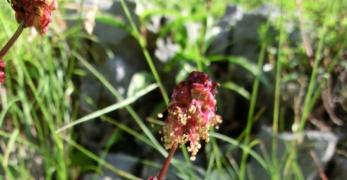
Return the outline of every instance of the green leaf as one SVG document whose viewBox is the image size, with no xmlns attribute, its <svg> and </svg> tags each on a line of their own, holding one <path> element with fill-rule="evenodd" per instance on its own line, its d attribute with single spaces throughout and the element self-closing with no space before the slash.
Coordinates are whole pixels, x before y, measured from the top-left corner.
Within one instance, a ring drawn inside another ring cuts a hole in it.
<svg viewBox="0 0 347 180">
<path fill-rule="evenodd" d="M 209 60 L 212 62 L 227 61 L 233 64 L 235 64 L 239 65 L 244 68 L 250 72 L 255 76 L 258 76 L 260 73 L 255 64 L 252 63 L 248 60 L 246 58 L 234 56 L 224 56 L 217 55 L 209 57 Z"/>
<path fill-rule="evenodd" d="M 245 89 L 237 84 L 236 84 L 232 82 L 228 82 L 224 83 L 220 86 L 226 89 L 234 91 L 239 94 L 246 99 L 249 100 L 250 96 L 250 93 Z"/>
<path fill-rule="evenodd" d="M 129 32 L 131 32 L 131 31 L 128 26 L 121 18 L 113 16 L 113 15 L 105 13 L 101 13 L 97 14 L 95 19 L 96 21 L 97 22 L 108 25 L 115 27 L 120 28 Z"/>
</svg>

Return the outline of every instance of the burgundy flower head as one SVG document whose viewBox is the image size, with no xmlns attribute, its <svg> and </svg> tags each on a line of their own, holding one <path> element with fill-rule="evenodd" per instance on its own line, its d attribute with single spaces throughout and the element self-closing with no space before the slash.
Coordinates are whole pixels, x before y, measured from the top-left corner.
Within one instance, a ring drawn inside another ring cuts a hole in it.
<svg viewBox="0 0 347 180">
<path fill-rule="evenodd" d="M 216 114 L 216 99 L 215 99 L 217 83 L 213 82 L 209 79 L 208 75 L 202 72 L 193 71 L 185 81 L 179 83 L 174 89 L 168 109 L 168 116 L 162 130 L 165 149 L 169 149 L 176 145 L 180 145 L 189 142 L 188 150 L 191 154 L 191 160 L 195 160 L 195 157 L 198 151 L 201 147 L 200 140 L 209 140 L 208 130 L 218 125 L 222 120 L 220 116 Z"/>
<path fill-rule="evenodd" d="M 5 66 L 5 64 L 0 58 L 0 84 L 4 83 L 5 79 L 5 74 L 4 70 Z"/>
<path fill-rule="evenodd" d="M 55 0 L 11 0 L 12 7 L 15 11 L 16 18 L 19 23 L 23 22 L 25 27 L 31 27 L 33 26 L 41 33 L 39 34 L 43 34 L 47 31 L 49 23 L 51 22 L 51 17 L 52 11 L 56 9 L 57 7 L 57 1 Z"/>
</svg>

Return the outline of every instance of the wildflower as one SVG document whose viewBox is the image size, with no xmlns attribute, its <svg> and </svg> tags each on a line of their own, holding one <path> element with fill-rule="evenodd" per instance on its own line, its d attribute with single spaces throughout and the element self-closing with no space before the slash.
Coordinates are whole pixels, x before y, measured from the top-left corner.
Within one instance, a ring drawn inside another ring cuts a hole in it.
<svg viewBox="0 0 347 180">
<path fill-rule="evenodd" d="M 12 8 L 15 10 L 17 22 L 22 23 L 23 23 L 25 27 L 34 27 L 41 33 L 39 34 L 43 34 L 47 31 L 49 23 L 51 22 L 51 17 L 52 11 L 56 9 L 57 7 L 57 1 L 55 0 L 11 0 Z"/>
<path fill-rule="evenodd" d="M 0 58 L 0 84 L 2 84 L 5 80 L 5 74 L 4 70 L 5 66 L 5 64 Z"/>
<path fill-rule="evenodd" d="M 220 116 L 216 114 L 216 99 L 215 99 L 217 83 L 212 82 L 209 78 L 208 75 L 202 72 L 194 71 L 189 75 L 188 79 L 178 84 L 174 90 L 172 95 L 170 104 L 168 108 L 168 116 L 162 130 L 165 149 L 170 149 L 177 145 L 181 145 L 189 142 L 188 150 L 191 154 L 191 160 L 195 160 L 195 157 L 198 151 L 201 147 L 200 140 L 208 141 L 209 137 L 208 130 L 218 125 L 222 120 Z"/>
</svg>

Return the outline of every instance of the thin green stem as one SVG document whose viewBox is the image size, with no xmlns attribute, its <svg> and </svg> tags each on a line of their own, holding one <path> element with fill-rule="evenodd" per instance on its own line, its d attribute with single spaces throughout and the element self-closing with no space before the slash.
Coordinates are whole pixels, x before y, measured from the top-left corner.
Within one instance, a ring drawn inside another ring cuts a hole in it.
<svg viewBox="0 0 347 180">
<path fill-rule="evenodd" d="M 83 65 L 103 84 L 113 95 L 118 101 L 123 101 L 124 99 L 118 91 L 106 80 L 104 76 L 103 76 L 90 64 L 79 54 L 76 52 L 72 52 L 72 53 L 79 61 Z M 153 135 L 136 112 L 130 105 L 126 105 L 125 108 L 141 129 L 151 142 L 161 154 L 166 155 L 166 152 Z"/>
<path fill-rule="evenodd" d="M 278 55 L 276 65 L 276 76 L 274 104 L 273 119 L 273 126 L 272 133 L 273 131 L 272 144 L 272 154 L 273 172 L 273 177 L 274 179 L 278 179 L 279 172 L 278 168 L 277 149 L 278 144 L 277 139 L 278 130 L 279 125 L 280 107 L 280 101 L 281 87 L 280 89 L 281 81 L 282 60 L 283 56 L 282 51 L 282 49 L 285 38 L 285 34 L 283 25 L 284 17 L 283 13 L 283 9 L 281 7 L 281 14 L 279 22 L 280 29 L 280 33 L 278 47 Z"/>
<path fill-rule="evenodd" d="M 296 134 L 297 133 L 301 133 L 303 132 L 310 112 L 319 96 L 319 92 L 320 90 L 318 86 L 317 88 L 317 77 L 318 73 L 319 65 L 322 59 L 322 52 L 324 45 L 326 34 L 328 30 L 327 24 L 329 20 L 326 18 L 323 23 L 322 31 L 319 34 L 320 40 L 319 40 L 317 49 L 315 53 L 315 57 L 312 71 L 308 87 L 307 92 L 305 96 L 302 114 L 300 120 L 300 124 L 299 128 L 295 129 Z M 287 159 L 285 163 L 284 172 L 284 176 L 285 176 L 292 170 L 294 165 L 293 164 L 295 160 L 297 157 L 297 146 L 300 142 L 299 140 L 291 143 L 291 150 Z M 334 6 L 334 0 L 330 5 L 329 9 L 333 10 L 332 9 Z M 296 172 L 300 180 L 301 176 L 301 172 L 297 171 Z"/>
<path fill-rule="evenodd" d="M 311 104 L 313 99 L 313 94 L 316 90 L 316 86 L 317 84 L 316 82 L 318 73 L 319 65 L 322 59 L 322 52 L 325 39 L 328 28 L 327 27 L 328 17 L 323 24 L 322 32 L 320 33 L 320 37 L 321 37 L 319 41 L 317 50 L 315 54 L 315 59 L 310 79 L 306 96 L 304 102 L 303 112 L 301 118 L 300 122 L 300 126 L 298 130 L 300 133 L 304 129 L 307 119 L 312 108 Z M 333 1 L 330 8 L 333 9 L 334 3 Z"/>
<path fill-rule="evenodd" d="M 250 106 L 247 119 L 247 123 L 245 131 L 245 137 L 244 144 L 247 145 L 249 144 L 250 139 L 250 135 L 253 124 L 255 108 L 256 103 L 258 95 L 258 91 L 260 83 L 261 69 L 264 62 L 265 56 L 266 45 L 265 42 L 262 46 L 261 51 L 260 53 L 257 68 L 258 66 L 258 73 L 259 73 L 255 78 L 253 85 L 253 88 L 251 98 Z M 243 151 L 240 168 L 240 179 L 243 180 L 245 179 L 246 167 L 246 162 L 249 152 L 247 151 Z"/>
<path fill-rule="evenodd" d="M 169 101 L 169 97 L 163 85 L 158 72 L 155 67 L 154 63 L 147 49 L 145 40 L 141 35 L 134 22 L 134 21 L 124 0 L 120 0 L 121 4 L 122 7 L 130 23 L 132 32 L 132 35 L 136 38 L 140 45 L 143 52 L 148 65 L 158 85 L 166 105 L 168 105 Z"/>
</svg>

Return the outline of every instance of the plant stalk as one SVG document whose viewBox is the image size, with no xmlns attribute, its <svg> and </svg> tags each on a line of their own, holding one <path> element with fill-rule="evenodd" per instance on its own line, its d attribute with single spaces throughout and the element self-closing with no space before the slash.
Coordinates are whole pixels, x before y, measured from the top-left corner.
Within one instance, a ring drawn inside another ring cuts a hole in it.
<svg viewBox="0 0 347 180">
<path fill-rule="evenodd" d="M 177 148 L 177 144 L 175 144 L 171 149 L 169 153 L 167 158 L 166 159 L 163 165 L 158 177 L 157 176 L 158 180 L 163 180 L 168 170 L 168 168 L 172 159 L 173 156 Z"/>
<path fill-rule="evenodd" d="M 0 59 L 1 59 L 6 55 L 8 51 L 13 45 L 16 41 L 23 31 L 25 27 L 23 23 L 20 23 L 20 24 L 16 31 L 13 35 L 5 45 L 0 51 Z"/>
</svg>

